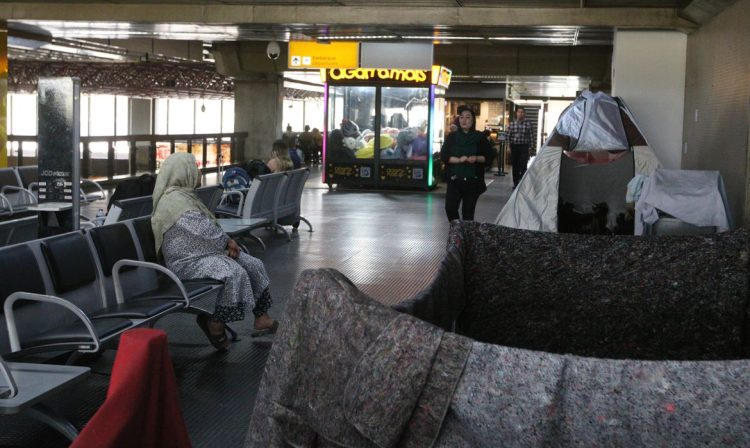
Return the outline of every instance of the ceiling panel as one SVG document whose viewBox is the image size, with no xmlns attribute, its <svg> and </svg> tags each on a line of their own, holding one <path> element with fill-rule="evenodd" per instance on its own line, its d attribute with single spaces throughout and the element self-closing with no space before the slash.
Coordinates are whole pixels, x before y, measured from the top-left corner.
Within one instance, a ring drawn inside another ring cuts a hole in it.
<svg viewBox="0 0 750 448">
<path fill-rule="evenodd" d="M 690 4 L 692 0 L 408 0 L 409 7 L 495 7 L 499 8 L 508 7 L 518 8 L 529 7 L 580 7 L 582 2 L 585 7 L 639 7 L 682 8 Z M 314 6 L 318 5 L 355 7 L 360 6 L 377 7 L 404 6 L 403 0 L 298 0 L 141 0 L 137 1 L 129 0 L 56 0 L 55 3 L 114 4 L 174 4 L 197 5 L 237 5 L 260 6 Z M 14 0 L 14 3 L 49 3 L 51 0 Z"/>
<path fill-rule="evenodd" d="M 274 40 L 281 41 L 315 39 L 321 40 L 347 38 L 355 40 L 367 40 L 373 38 L 388 41 L 432 41 L 438 44 L 462 42 L 484 43 L 498 45 L 506 44 L 547 45 L 611 45 L 614 31 L 610 28 L 594 27 L 453 27 L 372 25 L 368 26 L 292 25 L 243 25 L 156 24 L 117 22 L 49 21 L 9 21 L 11 36 L 15 33 L 34 33 L 64 39 L 87 39 L 116 40 L 141 38 L 175 40 L 195 40 L 208 42 Z"/>
</svg>

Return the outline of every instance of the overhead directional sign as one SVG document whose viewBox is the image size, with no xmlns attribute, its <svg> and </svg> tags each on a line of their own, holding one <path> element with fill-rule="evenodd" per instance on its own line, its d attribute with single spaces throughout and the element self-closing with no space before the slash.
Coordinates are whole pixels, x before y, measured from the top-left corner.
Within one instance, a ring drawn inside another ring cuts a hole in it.
<svg viewBox="0 0 750 448">
<path fill-rule="evenodd" d="M 359 67 L 359 42 L 340 42 L 320 43 L 313 41 L 289 41 L 288 66 L 291 69 L 302 69 L 355 68 Z"/>
</svg>

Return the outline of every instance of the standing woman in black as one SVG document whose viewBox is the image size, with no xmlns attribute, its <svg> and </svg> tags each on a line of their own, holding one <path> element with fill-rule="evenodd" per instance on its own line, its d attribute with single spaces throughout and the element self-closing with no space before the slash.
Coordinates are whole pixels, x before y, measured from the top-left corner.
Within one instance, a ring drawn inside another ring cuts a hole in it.
<svg viewBox="0 0 750 448">
<path fill-rule="evenodd" d="M 478 198 L 486 189 L 484 181 L 485 161 L 490 160 L 492 148 L 483 134 L 475 129 L 475 116 L 473 110 L 464 106 L 458 108 L 459 116 L 459 127 L 457 131 L 448 134 L 442 147 L 440 155 L 447 168 L 447 188 L 445 208 L 449 221 L 459 218 L 458 208 L 461 203 L 461 220 L 473 220 L 476 205 Z"/>
</svg>

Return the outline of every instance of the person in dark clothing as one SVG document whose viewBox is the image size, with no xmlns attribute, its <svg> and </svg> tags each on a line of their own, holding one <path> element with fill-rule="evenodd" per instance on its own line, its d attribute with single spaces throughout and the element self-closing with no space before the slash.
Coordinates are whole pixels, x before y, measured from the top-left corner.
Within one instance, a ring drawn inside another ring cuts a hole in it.
<svg viewBox="0 0 750 448">
<path fill-rule="evenodd" d="M 313 161 L 313 149 L 314 147 L 313 136 L 310 130 L 310 126 L 305 124 L 304 131 L 298 137 L 298 146 L 304 154 L 304 164 L 311 165 Z"/>
<path fill-rule="evenodd" d="M 475 129 L 476 118 L 472 109 L 462 106 L 459 110 L 459 129 L 448 135 L 441 149 L 441 159 L 447 168 L 447 187 L 445 207 L 446 213 L 449 220 L 459 219 L 459 205 L 461 205 L 461 220 L 473 220 L 476 205 L 478 198 L 486 189 L 484 181 L 484 165 L 491 157 L 492 149 L 485 135 Z"/>
<path fill-rule="evenodd" d="M 521 180 L 526 171 L 529 158 L 529 150 L 533 147 L 535 139 L 536 132 L 532 123 L 525 120 L 525 109 L 519 107 L 516 111 L 516 120 L 510 123 L 507 134 L 507 139 L 510 144 L 513 182 L 513 188 L 515 188 Z"/>
<path fill-rule="evenodd" d="M 297 134 L 292 131 L 292 127 L 289 123 L 286 128 L 286 132 L 282 133 L 282 139 L 286 144 L 288 148 L 292 149 L 297 147 Z"/>
</svg>

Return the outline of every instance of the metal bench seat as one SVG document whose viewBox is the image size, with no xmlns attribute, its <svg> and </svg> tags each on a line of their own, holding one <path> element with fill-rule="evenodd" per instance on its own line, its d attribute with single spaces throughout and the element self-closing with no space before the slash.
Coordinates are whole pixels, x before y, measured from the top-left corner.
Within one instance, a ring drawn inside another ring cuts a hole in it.
<svg viewBox="0 0 750 448">
<path fill-rule="evenodd" d="M 173 310 L 182 305 L 170 299 L 156 300 L 149 298 L 145 300 L 132 300 L 126 303 L 113 305 L 99 311 L 90 316 L 93 322 L 103 319 L 115 317 L 131 319 L 147 319 L 155 317 Z"/>
<path fill-rule="evenodd" d="M 218 221 L 224 231 L 230 236 L 234 238 L 250 237 L 256 241 L 265 249 L 265 245 L 260 237 L 251 233 L 255 229 L 274 226 L 273 222 L 279 197 L 288 177 L 282 172 L 257 176 L 253 181 L 240 208 L 237 218 L 218 219 Z"/>
<path fill-rule="evenodd" d="M 51 426 L 72 441 L 77 435 L 78 431 L 68 420 L 57 414 L 43 404 L 43 400 L 85 379 L 90 371 L 88 367 L 6 362 L 0 356 L 0 371 L 2 378 L 0 382 L 0 414 L 6 415 L 24 413 Z"/>
<path fill-rule="evenodd" d="M 183 296 L 178 285 L 172 283 L 167 284 L 161 284 L 158 288 L 130 297 L 129 300 L 137 303 L 144 300 L 160 300 L 171 301 L 182 300 Z M 215 289 L 224 285 L 221 281 L 210 279 L 196 279 L 194 280 L 182 280 L 182 283 L 189 299 L 196 298 Z"/>
<path fill-rule="evenodd" d="M 27 353 L 38 351 L 71 350 L 83 350 L 90 351 L 98 349 L 91 337 L 91 330 L 101 342 L 118 335 L 127 329 L 133 327 L 133 323 L 130 319 L 117 317 L 106 317 L 96 318 L 90 315 L 91 329 L 82 321 L 77 321 L 65 327 L 47 332 L 23 341 L 21 348 Z M 87 339 L 91 339 L 92 343 L 86 343 Z"/>
</svg>

